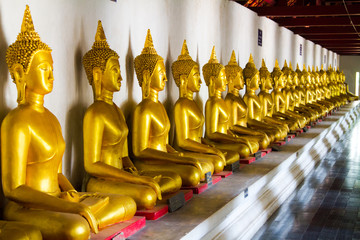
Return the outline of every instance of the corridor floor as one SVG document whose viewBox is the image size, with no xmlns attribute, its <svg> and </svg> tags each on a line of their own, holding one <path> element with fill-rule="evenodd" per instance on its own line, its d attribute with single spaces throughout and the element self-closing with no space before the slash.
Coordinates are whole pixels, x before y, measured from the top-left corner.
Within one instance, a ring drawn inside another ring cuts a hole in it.
<svg viewBox="0 0 360 240">
<path fill-rule="evenodd" d="M 260 229 L 253 238 L 254 240 L 263 239 L 337 239 L 360 239 L 360 122 L 358 121 L 351 130 L 347 133 L 336 143 L 332 149 L 318 165 L 305 179 L 282 205 Z"/>
</svg>

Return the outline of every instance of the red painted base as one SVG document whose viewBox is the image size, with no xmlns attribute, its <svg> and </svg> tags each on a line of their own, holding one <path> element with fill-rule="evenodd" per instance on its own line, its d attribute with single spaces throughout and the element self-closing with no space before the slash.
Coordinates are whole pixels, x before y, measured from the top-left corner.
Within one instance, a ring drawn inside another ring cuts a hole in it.
<svg viewBox="0 0 360 240">
<path fill-rule="evenodd" d="M 303 133 L 303 129 L 297 129 L 296 132 Z"/>
<path fill-rule="evenodd" d="M 168 205 L 162 204 L 160 204 L 156 206 L 152 209 L 150 210 L 137 210 L 136 214 L 134 215 L 139 216 L 143 216 L 147 219 L 145 220 L 154 220 L 158 219 L 163 216 L 167 214 L 168 212 Z"/>
<path fill-rule="evenodd" d="M 201 183 L 196 186 L 192 187 L 181 187 L 182 190 L 192 190 L 194 194 L 199 194 L 203 192 L 208 188 L 208 184 L 206 183 Z"/>
<path fill-rule="evenodd" d="M 272 152 L 272 148 L 267 148 L 263 150 L 260 151 L 266 152 L 267 155 L 269 153 Z"/>
<path fill-rule="evenodd" d="M 222 177 L 221 179 L 221 176 L 214 176 L 213 174 L 212 179 L 212 185 L 214 185 L 220 181 L 221 181 Z"/>
<path fill-rule="evenodd" d="M 291 138 L 289 139 L 295 138 L 295 134 L 290 134 L 289 133 L 288 138 Z"/>
<path fill-rule="evenodd" d="M 318 119 L 319 124 L 321 121 L 322 123 L 322 119 Z"/>
<path fill-rule="evenodd" d="M 267 155 L 268 154 L 264 151 L 261 151 L 261 157 L 263 157 Z"/>
<path fill-rule="evenodd" d="M 255 157 L 246 157 L 248 158 L 241 159 L 239 160 L 240 164 L 249 164 L 255 161 L 256 160 Z"/>
<path fill-rule="evenodd" d="M 185 201 L 187 202 L 188 201 L 191 199 L 192 199 L 193 195 L 193 191 L 191 190 L 179 190 L 183 192 L 184 192 Z"/>
<path fill-rule="evenodd" d="M 311 129 L 311 126 L 309 125 L 305 127 L 308 129 Z"/>
<path fill-rule="evenodd" d="M 225 178 L 233 174 L 233 172 L 231 171 L 222 171 L 222 172 L 215 174 L 212 175 L 215 176 L 219 176 L 223 178 Z"/>
<path fill-rule="evenodd" d="M 286 144 L 286 142 L 282 140 L 281 140 L 277 142 L 272 143 L 274 144 L 273 145 L 281 146 Z"/>
<path fill-rule="evenodd" d="M 124 239 L 129 237 L 144 227 L 145 227 L 146 221 L 145 222 L 145 217 L 141 217 L 137 216 L 127 221 L 115 224 L 101 230 L 98 234 L 92 233 L 91 234 L 90 239 L 95 240 L 109 240 L 116 239 L 117 236 L 124 238 Z"/>
</svg>

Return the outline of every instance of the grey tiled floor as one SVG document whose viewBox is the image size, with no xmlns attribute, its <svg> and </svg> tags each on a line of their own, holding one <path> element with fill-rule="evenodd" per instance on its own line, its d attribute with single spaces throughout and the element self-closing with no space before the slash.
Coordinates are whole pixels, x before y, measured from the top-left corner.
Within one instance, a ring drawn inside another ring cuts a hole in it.
<svg viewBox="0 0 360 240">
<path fill-rule="evenodd" d="M 306 178 L 303 183 L 299 185 L 297 189 L 259 230 L 253 238 L 254 240 L 263 239 L 354 239 L 360 239 L 360 122 L 357 122 L 351 130 L 347 133 L 336 143 L 331 151 Z"/>
</svg>

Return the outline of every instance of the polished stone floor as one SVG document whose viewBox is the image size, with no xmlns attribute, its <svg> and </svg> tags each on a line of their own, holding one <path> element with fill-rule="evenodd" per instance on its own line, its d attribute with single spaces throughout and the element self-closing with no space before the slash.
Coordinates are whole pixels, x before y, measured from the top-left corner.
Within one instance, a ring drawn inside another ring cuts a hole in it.
<svg viewBox="0 0 360 240">
<path fill-rule="evenodd" d="M 358 121 L 351 130 L 347 133 L 335 144 L 333 148 L 311 173 L 306 177 L 303 183 L 299 185 L 295 191 L 259 230 L 253 238 L 254 240 L 263 239 L 354 239 L 360 239 L 360 122 Z"/>
</svg>

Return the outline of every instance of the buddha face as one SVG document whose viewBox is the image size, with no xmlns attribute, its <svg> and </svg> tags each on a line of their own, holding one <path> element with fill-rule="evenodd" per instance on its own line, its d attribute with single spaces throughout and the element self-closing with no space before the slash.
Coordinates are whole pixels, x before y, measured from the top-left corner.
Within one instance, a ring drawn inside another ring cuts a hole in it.
<svg viewBox="0 0 360 240">
<path fill-rule="evenodd" d="M 287 86 L 289 86 L 289 87 L 293 85 L 293 77 L 290 73 L 287 78 Z"/>
<path fill-rule="evenodd" d="M 299 84 L 299 79 L 297 74 L 295 74 L 293 78 L 293 84 L 294 86 L 298 86 Z"/>
<path fill-rule="evenodd" d="M 195 92 L 199 92 L 201 84 L 202 83 L 200 77 L 199 67 L 196 64 L 192 69 L 190 73 L 189 74 L 188 78 L 188 82 L 187 86 L 190 91 Z"/>
<path fill-rule="evenodd" d="M 282 88 L 284 88 L 286 84 L 286 80 L 284 74 L 281 74 L 278 79 L 278 86 Z"/>
<path fill-rule="evenodd" d="M 234 86 L 236 89 L 240 89 L 239 90 L 244 88 L 244 80 L 243 75 L 240 71 L 238 72 L 237 73 L 237 74 L 234 80 L 233 81 Z"/>
<path fill-rule="evenodd" d="M 150 78 L 150 87 L 155 90 L 157 91 L 161 91 L 163 90 L 165 86 L 165 82 L 167 81 L 166 72 L 163 60 L 159 60 L 156 64 L 154 70 L 151 75 Z"/>
<path fill-rule="evenodd" d="M 250 80 L 248 83 L 248 86 L 246 86 L 253 90 L 257 90 L 259 87 L 259 85 L 260 75 L 258 71 Z"/>
<path fill-rule="evenodd" d="M 29 70 L 27 74 L 26 72 L 24 76 L 26 83 L 26 89 L 30 91 L 34 92 L 38 94 L 44 95 L 51 92 L 53 88 L 53 80 L 54 82 L 53 73 L 53 62 L 52 57 L 50 52 L 46 51 L 38 51 L 34 56 L 30 64 Z"/>
<path fill-rule="evenodd" d="M 102 81 L 102 88 L 112 92 L 119 91 L 121 86 L 121 79 L 122 81 L 121 75 L 119 62 L 117 57 L 112 57 L 107 61 L 105 71 L 103 72 Z"/>
<path fill-rule="evenodd" d="M 226 80 L 225 67 L 223 67 L 220 71 L 218 76 L 215 80 L 214 84 L 215 90 L 221 91 L 222 92 L 226 90 Z"/>
</svg>

